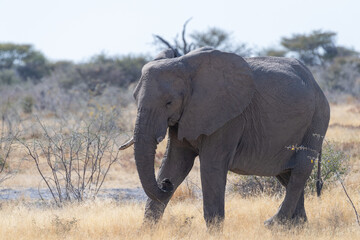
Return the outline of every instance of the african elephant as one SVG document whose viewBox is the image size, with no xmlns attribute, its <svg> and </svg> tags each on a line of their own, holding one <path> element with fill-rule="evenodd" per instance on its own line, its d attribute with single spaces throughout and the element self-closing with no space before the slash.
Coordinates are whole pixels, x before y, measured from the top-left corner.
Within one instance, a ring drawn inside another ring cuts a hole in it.
<svg viewBox="0 0 360 240">
<path fill-rule="evenodd" d="M 329 103 L 310 72 L 301 62 L 295 59 L 270 57 L 243 58 L 238 55 L 202 47 L 183 56 L 176 57 L 172 50 L 164 51 L 154 60 L 145 65 L 142 70 L 142 75 L 134 92 L 137 105 L 137 116 L 133 139 L 125 147 L 134 142 L 136 164 L 141 183 L 148 198 L 145 211 L 145 221 L 159 221 L 173 193 L 192 169 L 195 157 L 199 155 L 204 215 L 207 226 L 218 225 L 224 218 L 224 200 L 227 172 L 231 171 L 239 174 L 265 176 L 275 176 L 286 189 L 285 199 L 276 214 L 264 224 L 283 223 L 307 220 L 304 205 L 304 185 L 310 174 L 316 159 L 320 159 L 323 139 L 327 130 L 330 113 Z M 168 129 L 168 137 L 167 150 L 156 180 L 154 169 L 154 157 L 157 146 L 165 137 Z"/>
</svg>

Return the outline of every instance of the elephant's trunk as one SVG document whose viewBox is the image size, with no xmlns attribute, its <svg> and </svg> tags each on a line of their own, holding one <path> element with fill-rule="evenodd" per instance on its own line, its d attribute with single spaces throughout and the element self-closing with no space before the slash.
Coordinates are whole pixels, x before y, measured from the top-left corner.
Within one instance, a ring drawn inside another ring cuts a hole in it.
<svg viewBox="0 0 360 240">
<path fill-rule="evenodd" d="M 135 160 L 140 180 L 144 190 L 148 197 L 153 200 L 162 202 L 169 197 L 173 189 L 172 183 L 167 179 L 163 179 L 161 183 L 158 184 L 155 177 L 154 164 L 155 153 L 157 146 L 157 139 L 156 135 L 152 134 L 148 128 L 148 124 L 142 124 L 143 122 L 142 117 L 138 115 L 135 128 L 134 141 Z"/>
</svg>

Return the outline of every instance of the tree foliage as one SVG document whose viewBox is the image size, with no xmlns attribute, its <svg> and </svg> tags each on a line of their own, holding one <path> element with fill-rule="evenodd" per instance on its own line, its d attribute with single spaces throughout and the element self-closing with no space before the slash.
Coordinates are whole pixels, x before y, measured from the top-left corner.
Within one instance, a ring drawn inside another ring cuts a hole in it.
<svg viewBox="0 0 360 240">
<path fill-rule="evenodd" d="M 101 94 L 103 89 L 108 86 L 114 86 L 126 88 L 127 87 L 138 80 L 140 76 L 142 66 L 147 62 L 147 58 L 144 56 L 134 56 L 130 55 L 119 57 L 113 57 L 102 54 L 93 56 L 87 63 L 75 64 L 65 61 L 59 62 L 53 65 L 54 70 L 53 75 L 57 77 L 60 85 L 66 89 L 70 89 L 81 84 L 85 86 L 87 90 L 91 91 L 95 94 Z"/>
<path fill-rule="evenodd" d="M 11 70 L 15 71 L 18 76 L 23 80 L 27 80 L 29 79 L 35 82 L 37 82 L 43 77 L 48 74 L 49 74 L 50 70 L 47 59 L 45 57 L 42 53 L 34 49 L 32 45 L 26 44 L 21 44 L 5 43 L 0 45 L 0 71 L 7 71 Z M 4 77 L 2 77 L 0 82 L 9 82 L 9 80 L 4 80 Z M 9 79 L 9 75 L 8 73 L 5 77 Z M 12 78 L 16 78 L 13 75 Z"/>
<path fill-rule="evenodd" d="M 336 32 L 326 31 L 316 30 L 308 34 L 295 34 L 291 37 L 283 37 L 280 44 L 290 52 L 295 53 L 295 55 L 307 65 L 318 65 L 324 64 L 325 61 L 332 59 L 337 55 L 337 49 L 335 43 Z"/>
</svg>

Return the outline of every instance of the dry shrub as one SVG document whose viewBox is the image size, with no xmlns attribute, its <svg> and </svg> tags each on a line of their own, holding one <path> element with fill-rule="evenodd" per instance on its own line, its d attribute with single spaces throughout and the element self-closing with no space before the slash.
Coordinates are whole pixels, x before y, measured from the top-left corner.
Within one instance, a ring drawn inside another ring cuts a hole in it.
<svg viewBox="0 0 360 240">
<path fill-rule="evenodd" d="M 240 176 L 240 178 L 237 182 L 232 184 L 230 188 L 231 191 L 239 194 L 243 197 L 249 197 L 256 196 L 264 194 L 269 196 L 282 195 L 284 192 L 285 188 L 279 183 L 275 177 L 268 177 L 248 176 Z"/>
<path fill-rule="evenodd" d="M 196 195 L 196 189 L 195 184 L 186 179 L 176 190 L 171 199 L 172 202 L 182 201 L 187 200 L 191 200 L 195 199 L 198 195 L 197 193 Z"/>
<path fill-rule="evenodd" d="M 30 142 L 26 142 L 20 139 L 19 140 L 27 151 L 28 156 L 34 163 L 38 171 L 57 205 L 61 206 L 64 202 L 73 200 L 82 201 L 87 198 L 94 198 L 98 193 L 103 184 L 111 166 L 119 159 L 118 138 L 121 130 L 116 127 L 115 120 L 116 116 L 112 114 L 105 113 L 87 121 L 80 122 L 71 128 L 65 125 L 61 125 L 57 129 L 46 127 L 39 119 L 37 123 L 42 131 L 41 139 L 34 139 Z"/>
</svg>

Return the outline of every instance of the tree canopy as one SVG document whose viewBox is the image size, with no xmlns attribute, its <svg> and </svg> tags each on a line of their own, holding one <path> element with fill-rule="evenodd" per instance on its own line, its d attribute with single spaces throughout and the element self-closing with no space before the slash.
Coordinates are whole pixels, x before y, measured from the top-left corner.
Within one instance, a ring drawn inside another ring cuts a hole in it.
<svg viewBox="0 0 360 240">
<path fill-rule="evenodd" d="M 36 82 L 46 75 L 50 72 L 50 70 L 47 59 L 45 57 L 42 53 L 34 49 L 32 45 L 26 44 L 21 44 L 5 43 L 0 45 L 0 70 L 9 70 L 11 69 L 18 74 L 21 79 L 26 80 L 30 79 Z"/>
<path fill-rule="evenodd" d="M 295 55 L 307 65 L 322 65 L 326 61 L 334 58 L 337 54 L 337 49 L 335 43 L 336 32 L 316 30 L 308 34 L 295 34 L 291 37 L 283 37 L 281 41 L 281 45 L 289 52 L 295 53 Z"/>
</svg>

